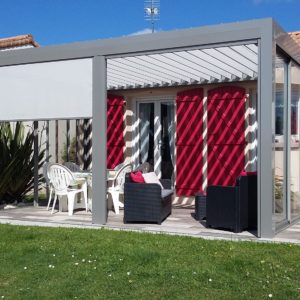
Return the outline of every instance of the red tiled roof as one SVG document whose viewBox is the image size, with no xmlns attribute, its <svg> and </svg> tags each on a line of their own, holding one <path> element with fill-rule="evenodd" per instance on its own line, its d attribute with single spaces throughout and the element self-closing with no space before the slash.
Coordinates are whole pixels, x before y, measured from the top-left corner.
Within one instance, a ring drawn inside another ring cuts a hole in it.
<svg viewBox="0 0 300 300">
<path fill-rule="evenodd" d="M 39 47 L 39 45 L 38 43 L 34 41 L 33 36 L 30 34 L 26 34 L 28 35 L 22 35 L 11 37 L 5 38 L 1 38 L 0 41 L 0 49 L 7 48 L 20 47 L 28 45 L 32 45 L 34 47 Z"/>
<path fill-rule="evenodd" d="M 290 32 L 289 34 L 299 45 L 300 47 L 300 31 L 296 31 L 298 32 Z"/>
</svg>

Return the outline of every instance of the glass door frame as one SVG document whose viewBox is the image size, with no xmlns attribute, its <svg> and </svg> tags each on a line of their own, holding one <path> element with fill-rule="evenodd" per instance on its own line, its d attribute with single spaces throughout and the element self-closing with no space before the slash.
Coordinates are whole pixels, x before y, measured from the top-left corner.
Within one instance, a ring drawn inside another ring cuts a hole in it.
<svg viewBox="0 0 300 300">
<path fill-rule="evenodd" d="M 298 222 L 300 219 L 300 214 L 297 216 L 292 216 L 291 209 L 291 104 L 292 90 L 291 92 L 292 84 L 292 63 L 300 67 L 300 65 L 293 60 L 279 47 L 277 47 L 276 52 L 284 58 L 284 118 L 284 122 L 285 126 L 284 131 L 285 136 L 284 141 L 284 181 L 283 194 L 284 200 L 286 207 L 285 219 L 278 223 L 272 224 L 275 228 L 275 233 L 277 233 L 284 229 L 289 224 Z"/>
<path fill-rule="evenodd" d="M 276 223 L 276 219 L 273 219 L 273 225 L 276 233 L 283 228 L 289 223 L 289 174 L 289 139 L 290 125 L 289 118 L 290 120 L 289 111 L 289 61 L 287 56 L 282 52 L 280 48 L 277 48 L 276 53 L 276 57 L 279 56 L 282 58 L 282 63 L 280 64 L 283 69 L 283 89 L 282 93 L 283 101 L 283 136 L 282 147 L 283 155 L 282 159 L 283 165 L 283 172 L 282 193 L 283 215 L 283 219 Z M 273 215 L 274 217 L 276 207 L 275 184 L 275 170 L 274 168 L 273 180 L 273 202 L 274 207 Z M 274 94 L 274 98 L 275 104 L 273 113 L 275 122 L 276 116 L 276 74 L 274 74 L 274 81 L 275 87 Z M 273 142 L 274 163 L 274 167 L 276 169 L 275 160 L 275 139 Z M 273 72 L 276 72 L 277 67 L 276 65 Z M 276 138 L 276 132 L 274 132 L 274 138 Z"/>
<path fill-rule="evenodd" d="M 289 147 L 288 164 L 290 168 L 289 171 L 288 178 L 288 184 L 289 190 L 288 188 L 289 210 L 289 223 L 293 223 L 299 221 L 300 219 L 300 212 L 296 213 L 292 211 L 292 177 L 293 177 L 292 170 L 292 142 L 291 140 L 293 136 L 291 122 L 292 124 L 292 113 L 291 115 L 292 107 L 292 99 L 293 95 L 292 95 L 293 73 L 293 68 L 298 68 L 299 71 L 300 69 L 300 65 L 293 60 L 290 60 L 289 63 L 288 77 L 289 77 L 288 81 L 289 87 L 288 85 L 289 107 L 289 119 L 290 137 L 288 147 Z M 298 98 L 297 117 L 297 133 L 296 135 L 299 140 L 300 132 L 300 109 L 299 100 Z M 298 182 L 300 180 L 299 176 L 298 178 Z M 298 165 L 298 166 L 300 170 L 300 165 Z"/>
<path fill-rule="evenodd" d="M 139 131 L 139 103 L 154 103 L 154 171 L 159 178 L 161 178 L 161 154 L 160 149 L 161 145 L 160 141 L 162 129 L 161 118 L 161 104 L 173 102 L 175 109 L 176 103 L 175 98 L 177 97 L 173 95 L 168 95 L 166 96 L 159 96 L 139 97 L 134 99 L 133 112 L 133 134 L 132 138 L 133 146 L 133 161 L 135 169 L 139 164 L 139 142 L 140 138 Z M 174 111 L 174 123 L 176 128 L 176 108 Z M 174 157 L 176 162 L 176 146 L 174 152 Z M 174 176 L 176 176 L 176 166 L 174 166 Z M 176 130 L 175 132 L 175 142 L 176 140 Z"/>
</svg>

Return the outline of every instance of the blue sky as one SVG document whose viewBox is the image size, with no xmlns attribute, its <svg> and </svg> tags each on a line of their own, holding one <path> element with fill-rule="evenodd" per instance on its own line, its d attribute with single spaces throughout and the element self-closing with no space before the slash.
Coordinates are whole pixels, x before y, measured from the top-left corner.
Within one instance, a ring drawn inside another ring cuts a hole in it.
<svg viewBox="0 0 300 300">
<path fill-rule="evenodd" d="M 41 45 L 62 44 L 76 41 L 123 36 L 145 31 L 151 24 L 144 20 L 144 0 L 0 0 L 0 38 L 16 35 L 31 33 Z M 286 31 L 300 31 L 300 0 L 170 0 L 160 0 L 160 18 L 156 26 L 157 30 L 162 31 L 231 22 L 268 17 L 274 17 Z"/>
</svg>

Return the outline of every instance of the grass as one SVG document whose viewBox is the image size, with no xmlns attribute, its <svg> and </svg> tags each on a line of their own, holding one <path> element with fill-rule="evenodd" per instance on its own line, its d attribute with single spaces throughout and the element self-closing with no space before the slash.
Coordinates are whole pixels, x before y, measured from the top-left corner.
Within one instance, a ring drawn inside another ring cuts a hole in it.
<svg viewBox="0 0 300 300">
<path fill-rule="evenodd" d="M 300 299 L 300 247 L 296 245 L 240 242 L 211 241 L 193 238 L 107 230 L 25 227 L 0 225 L 0 298 L 7 299 L 271 299 Z"/>
</svg>

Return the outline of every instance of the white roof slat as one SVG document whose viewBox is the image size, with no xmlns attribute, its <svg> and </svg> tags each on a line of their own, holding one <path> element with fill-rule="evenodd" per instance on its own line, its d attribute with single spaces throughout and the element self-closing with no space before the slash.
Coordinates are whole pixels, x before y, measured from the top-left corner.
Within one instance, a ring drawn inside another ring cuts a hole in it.
<svg viewBox="0 0 300 300">
<path fill-rule="evenodd" d="M 243 67 L 248 69 L 254 72 L 257 70 L 257 64 L 252 62 L 239 53 L 235 51 L 229 47 L 219 47 L 221 48 L 216 48 L 216 50 L 222 53 L 233 60 L 237 62 L 242 66 L 239 67 L 243 68 Z"/>
<path fill-rule="evenodd" d="M 125 87 L 125 86 L 122 82 L 118 82 L 113 80 L 111 80 L 107 82 L 108 89 L 115 89 L 121 86 L 123 86 L 124 89 Z"/>
<path fill-rule="evenodd" d="M 257 55 L 258 53 L 258 46 L 255 44 L 246 44 L 245 47 L 246 47 L 251 50 L 251 51 Z"/>
<path fill-rule="evenodd" d="M 110 77 L 107 83 L 108 86 L 116 86 L 121 83 L 116 80 L 114 80 L 110 75 Z"/>
<path fill-rule="evenodd" d="M 152 55 L 147 58 L 147 59 L 150 63 L 153 58 L 156 62 L 156 63 L 161 65 L 161 67 L 166 68 L 175 72 L 182 78 L 185 77 L 186 79 L 184 80 L 189 81 L 196 81 L 198 82 L 204 80 L 208 80 L 210 76 L 207 74 L 201 72 L 195 73 L 196 72 L 191 72 L 189 69 L 185 68 L 180 64 L 175 62 L 171 62 L 165 57 L 155 54 L 157 55 Z"/>
<path fill-rule="evenodd" d="M 209 76 L 205 74 L 201 73 L 197 74 L 192 73 L 189 71 L 180 67 L 180 64 L 179 66 L 169 62 L 167 59 L 160 54 L 154 54 L 156 55 L 145 56 L 142 58 L 152 64 L 160 65 L 160 67 L 164 70 L 166 69 L 171 72 L 175 73 L 182 79 L 183 77 L 187 79 L 184 79 L 188 81 L 194 80 L 198 81 L 207 78 L 208 80 Z"/>
<path fill-rule="evenodd" d="M 230 79 L 231 78 L 231 74 L 219 68 L 215 68 L 212 64 L 210 64 L 205 61 L 198 58 L 194 56 L 190 53 L 186 51 L 181 51 L 183 52 L 175 52 L 174 54 L 179 56 L 195 65 L 193 66 L 202 70 L 204 70 L 213 74 L 213 77 L 222 80 Z"/>
<path fill-rule="evenodd" d="M 139 56 L 137 57 L 128 57 L 125 59 L 134 65 L 135 65 L 139 68 L 143 68 L 146 72 L 148 71 L 163 77 L 165 77 L 172 82 L 173 81 L 179 83 L 182 77 L 181 75 L 166 69 L 156 64 L 151 60 L 151 62 L 147 61 L 148 56 Z"/>
<path fill-rule="evenodd" d="M 204 59 L 209 62 L 211 62 L 211 64 L 218 68 L 219 67 L 220 69 L 225 71 L 231 74 L 231 78 L 233 77 L 238 78 L 242 78 L 243 74 L 240 70 L 238 70 L 230 65 L 229 65 L 222 61 L 208 54 L 201 50 L 193 50 L 188 52 L 193 52 L 193 56 L 194 55 L 200 59 Z"/>
<path fill-rule="evenodd" d="M 237 71 L 236 70 L 232 68 L 228 68 L 228 65 L 225 64 L 219 61 L 218 61 L 207 54 L 198 50 L 192 50 L 190 51 L 184 52 L 187 53 L 191 56 L 190 60 L 194 60 L 196 64 L 201 66 L 202 65 L 205 67 L 209 68 L 213 71 L 220 74 L 222 76 L 230 79 L 232 76 L 232 72 L 238 77 L 242 77 L 242 73 Z"/>
<path fill-rule="evenodd" d="M 136 84 L 134 83 L 142 84 L 142 85 L 146 83 L 151 85 L 152 81 L 146 81 L 146 82 L 137 78 L 126 76 L 123 74 L 122 73 L 111 70 L 108 73 L 108 75 L 113 76 L 114 79 L 118 79 L 120 81 L 125 83 L 126 84 Z"/>
<path fill-rule="evenodd" d="M 243 56 L 246 59 L 250 61 L 256 66 L 257 66 L 258 61 L 258 57 L 253 51 L 246 47 L 241 45 L 237 46 L 233 46 L 229 48 L 231 49 Z"/>
<path fill-rule="evenodd" d="M 113 75 L 110 75 L 110 79 L 108 81 L 108 87 L 109 85 L 111 86 L 126 85 L 130 85 L 134 86 L 134 83 L 129 81 L 127 81 L 125 82 L 117 78 L 114 78 Z"/>
<path fill-rule="evenodd" d="M 176 78 L 172 76 L 168 74 L 169 75 L 160 74 L 162 73 L 156 70 L 149 70 L 149 68 L 146 68 L 137 63 L 121 58 L 117 58 L 119 59 L 115 59 L 111 60 L 113 65 L 117 66 L 123 70 L 124 69 L 129 71 L 135 72 L 135 74 L 141 74 L 141 75 L 146 77 L 147 78 L 155 78 L 155 80 L 160 81 L 171 82 L 171 78 Z"/>
<path fill-rule="evenodd" d="M 204 73 L 198 72 L 197 74 L 193 73 L 192 73 L 187 69 L 182 68 L 181 64 L 175 62 L 171 62 L 160 54 L 154 54 L 144 58 L 153 64 L 155 60 L 155 63 L 161 65 L 164 69 L 166 68 L 169 70 L 178 74 L 178 76 L 185 76 L 186 80 L 188 81 L 195 80 L 197 81 L 205 79 L 207 80 L 209 79 L 209 75 Z"/>
<path fill-rule="evenodd" d="M 107 86 L 109 90 L 114 89 L 115 89 L 119 86 L 120 86 L 121 83 L 113 80 L 111 79 L 107 82 Z"/>
<path fill-rule="evenodd" d="M 179 72 L 178 68 L 175 67 L 171 65 L 169 65 L 160 60 L 157 60 L 157 59 L 156 55 L 147 56 L 143 55 L 143 56 L 136 57 L 139 60 L 137 61 L 136 62 L 135 57 L 129 57 L 127 59 L 135 62 L 143 66 L 152 70 L 156 70 L 158 73 L 162 74 L 167 75 L 174 78 L 173 80 L 179 83 L 182 79 L 186 80 L 190 80 L 191 76 L 190 74 L 183 74 Z"/>
<path fill-rule="evenodd" d="M 121 74 L 111 70 L 108 70 L 107 72 L 107 76 L 108 78 L 112 77 L 112 78 L 121 82 L 125 84 L 133 84 L 137 83 L 143 85 L 145 82 L 136 78 L 131 79 Z M 151 83 L 149 80 L 147 83 Z"/>
<path fill-rule="evenodd" d="M 162 56 L 182 70 L 188 71 L 193 73 L 196 76 L 206 78 L 201 74 L 205 74 L 207 79 L 210 80 L 211 76 L 218 80 L 222 79 L 221 78 L 221 75 L 210 71 L 210 70 L 205 69 L 198 66 L 194 63 L 177 55 L 174 53 L 165 53 L 160 55 L 162 55 Z"/>
<path fill-rule="evenodd" d="M 138 68 L 133 66 L 128 63 L 123 59 L 124 60 L 112 60 L 108 63 L 108 67 L 112 69 L 113 70 L 119 70 L 124 74 L 128 74 L 131 76 L 135 76 L 144 81 L 150 80 L 154 82 L 160 82 L 162 81 L 171 82 L 170 78 L 164 77 L 166 76 L 161 76 L 161 74 L 158 75 L 151 72 L 152 71 L 146 72 L 148 71 L 142 68 Z"/>
<path fill-rule="evenodd" d="M 218 50 L 213 48 L 211 49 L 206 49 L 200 50 L 223 62 L 229 65 L 237 70 L 238 71 L 243 73 L 241 74 L 247 74 L 245 75 L 253 77 L 253 71 L 246 67 L 245 67 L 238 62 L 229 57 Z"/>
</svg>

